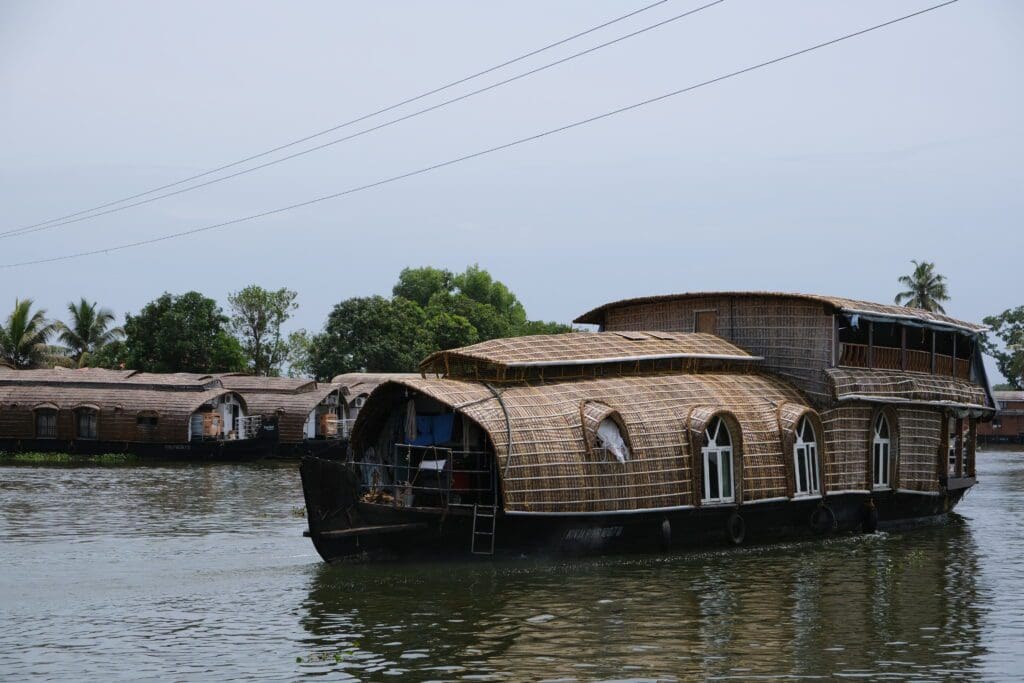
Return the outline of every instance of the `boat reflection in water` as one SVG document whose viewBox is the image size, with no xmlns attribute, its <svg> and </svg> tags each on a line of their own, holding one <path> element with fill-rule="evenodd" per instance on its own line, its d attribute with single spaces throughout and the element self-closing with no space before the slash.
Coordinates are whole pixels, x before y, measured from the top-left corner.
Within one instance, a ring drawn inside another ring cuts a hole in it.
<svg viewBox="0 0 1024 683">
<path fill-rule="evenodd" d="M 415 678 L 478 675 L 517 679 L 550 678 L 758 676 L 862 674 L 868 676 L 977 677 L 979 660 L 987 653 L 980 639 L 981 611 L 977 598 L 978 555 L 970 528 L 954 514 L 946 523 L 913 531 L 708 553 L 549 564 L 319 566 L 314 573 L 301 624 L 309 632 L 306 668 L 344 669 L 359 676 L 387 671 Z"/>
</svg>

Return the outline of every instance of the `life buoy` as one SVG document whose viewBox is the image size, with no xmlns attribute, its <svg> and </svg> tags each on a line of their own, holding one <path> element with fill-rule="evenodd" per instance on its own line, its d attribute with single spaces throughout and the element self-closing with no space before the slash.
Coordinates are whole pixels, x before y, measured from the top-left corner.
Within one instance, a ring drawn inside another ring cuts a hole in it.
<svg viewBox="0 0 1024 683">
<path fill-rule="evenodd" d="M 742 517 L 738 512 L 733 512 L 729 517 L 726 523 L 726 528 L 727 536 L 731 543 L 735 545 L 741 545 L 745 539 L 746 529 L 745 522 Z"/>
<path fill-rule="evenodd" d="M 809 522 L 810 527 L 815 534 L 822 535 L 833 530 L 836 525 L 836 517 L 834 511 L 827 505 L 822 503 L 813 510 L 810 517 Z"/>
<path fill-rule="evenodd" d="M 865 503 L 865 507 L 862 520 L 862 529 L 864 533 L 875 533 L 878 527 L 879 517 L 878 511 L 872 499 L 870 499 Z"/>
</svg>

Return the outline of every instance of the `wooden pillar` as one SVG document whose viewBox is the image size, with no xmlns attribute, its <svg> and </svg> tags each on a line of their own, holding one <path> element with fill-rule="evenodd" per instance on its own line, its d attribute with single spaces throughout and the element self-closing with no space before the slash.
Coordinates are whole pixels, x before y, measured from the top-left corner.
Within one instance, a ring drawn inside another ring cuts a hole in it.
<svg viewBox="0 0 1024 683">
<path fill-rule="evenodd" d="M 936 330 L 932 329 L 931 332 L 932 337 L 931 342 L 931 374 L 936 374 Z"/>
<path fill-rule="evenodd" d="M 905 325 L 901 325 L 901 370 L 906 371 L 907 369 L 907 329 Z"/>
<path fill-rule="evenodd" d="M 874 368 L 873 340 L 873 322 L 868 321 L 868 362 L 867 364 L 869 368 Z"/>
<path fill-rule="evenodd" d="M 958 334 L 955 332 L 953 332 L 952 357 L 952 371 L 951 376 L 956 377 L 957 375 L 957 340 Z"/>
</svg>

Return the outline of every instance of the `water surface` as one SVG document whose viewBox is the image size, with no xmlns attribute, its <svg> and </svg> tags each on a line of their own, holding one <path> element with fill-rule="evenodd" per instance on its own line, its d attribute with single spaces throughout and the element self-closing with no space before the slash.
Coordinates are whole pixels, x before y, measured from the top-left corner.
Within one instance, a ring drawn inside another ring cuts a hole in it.
<svg viewBox="0 0 1024 683">
<path fill-rule="evenodd" d="M 980 484 L 946 523 L 904 532 L 734 550 L 570 561 L 527 559 L 516 562 L 331 567 L 321 563 L 306 538 L 298 471 L 290 465 L 223 465 L 139 467 L 0 467 L 0 679 L 7 680 L 353 680 L 636 680 L 850 678 L 870 680 L 1016 680 L 1024 676 L 1024 501 L 1024 452 L 986 451 L 979 456 Z"/>
</svg>

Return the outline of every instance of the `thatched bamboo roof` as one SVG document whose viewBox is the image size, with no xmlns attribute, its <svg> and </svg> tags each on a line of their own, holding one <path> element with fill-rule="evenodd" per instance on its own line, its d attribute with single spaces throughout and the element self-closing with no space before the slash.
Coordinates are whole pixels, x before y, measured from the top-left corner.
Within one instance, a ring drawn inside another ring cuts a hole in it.
<svg viewBox="0 0 1024 683">
<path fill-rule="evenodd" d="M 832 388 L 834 398 L 839 401 L 860 400 L 890 404 L 910 403 L 917 404 L 993 410 L 984 387 L 967 381 L 950 377 L 908 372 L 854 368 L 834 368 L 826 370 Z"/>
<path fill-rule="evenodd" d="M 112 387 L 178 391 L 185 390 L 200 391 L 223 387 L 217 375 L 189 373 L 148 373 L 131 370 L 115 370 L 96 368 L 69 369 L 57 367 L 52 369 L 24 370 L 0 369 L 0 384 L 64 386 L 90 386 L 95 388 Z"/>
<path fill-rule="evenodd" d="M 282 393 L 287 394 L 304 392 L 317 390 L 318 386 L 314 380 L 283 377 L 274 377 L 256 376 L 233 373 L 227 373 L 218 375 L 224 387 L 230 389 L 245 393 L 253 392 L 266 393 Z"/>
<path fill-rule="evenodd" d="M 708 334 L 669 332 L 576 332 L 489 340 L 471 346 L 434 353 L 421 363 L 420 368 L 424 373 L 433 373 L 441 376 L 486 379 L 496 381 L 525 379 L 536 375 L 552 377 L 551 370 L 542 375 L 539 369 L 560 368 L 559 377 L 574 373 L 579 374 L 582 368 L 614 365 L 621 374 L 667 368 L 666 363 L 688 361 L 688 366 L 695 367 L 698 362 L 710 362 L 719 367 L 724 362 L 748 362 L 760 360 L 721 338 Z"/>
<path fill-rule="evenodd" d="M 887 304 L 882 304 L 838 297 L 811 294 L 747 291 L 726 291 L 722 292 L 698 292 L 631 298 L 604 304 L 578 317 L 574 322 L 581 324 L 603 324 L 605 312 L 609 309 L 643 304 L 712 297 L 796 299 L 821 303 L 834 311 L 871 317 L 876 316 L 880 318 L 893 319 L 961 330 L 973 334 L 987 330 L 985 326 L 963 321 L 945 315 L 910 307 Z"/>
<path fill-rule="evenodd" d="M 1024 402 L 1024 391 L 1014 391 L 1002 390 L 1000 391 L 994 391 L 994 397 L 1001 402 Z"/>
<path fill-rule="evenodd" d="M 494 390 L 482 382 L 431 377 L 395 378 L 377 388 L 361 412 L 353 433 L 353 445 L 357 452 L 373 444 L 388 412 L 402 403 L 402 393 L 410 389 L 430 397 L 480 425 L 493 443 L 500 467 L 505 507 L 507 511 L 574 513 L 647 509 L 692 505 L 699 501 L 694 453 L 699 453 L 703 427 L 713 415 L 723 415 L 742 428 L 733 438 L 743 466 L 738 488 L 744 501 L 787 495 L 790 459 L 783 456 L 780 418 L 810 409 L 799 392 L 784 382 L 762 374 L 714 373 L 626 376 L 508 385 Z M 613 416 L 625 429 L 632 456 L 624 463 L 593 449 L 587 433 L 600 416 Z"/>
<path fill-rule="evenodd" d="M 355 398 L 368 396 L 376 387 L 383 383 L 395 379 L 412 378 L 421 377 L 416 373 L 346 373 L 335 376 L 330 383 L 344 388 L 346 392 L 346 402 L 351 403 Z"/>
</svg>

